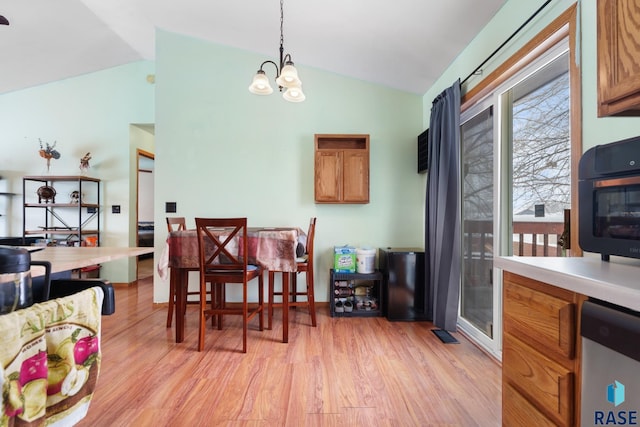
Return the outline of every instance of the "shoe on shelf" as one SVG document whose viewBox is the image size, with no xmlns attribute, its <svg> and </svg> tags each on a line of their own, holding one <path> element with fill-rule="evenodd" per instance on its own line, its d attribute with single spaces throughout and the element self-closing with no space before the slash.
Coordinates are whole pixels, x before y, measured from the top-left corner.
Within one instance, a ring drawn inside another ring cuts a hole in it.
<svg viewBox="0 0 640 427">
<path fill-rule="evenodd" d="M 335 302 L 335 312 L 340 312 L 338 313 L 344 312 L 344 307 L 342 301 L 339 300 Z"/>
<path fill-rule="evenodd" d="M 345 301 L 344 304 L 344 312 L 352 312 L 353 308 L 353 305 L 351 301 Z"/>
</svg>

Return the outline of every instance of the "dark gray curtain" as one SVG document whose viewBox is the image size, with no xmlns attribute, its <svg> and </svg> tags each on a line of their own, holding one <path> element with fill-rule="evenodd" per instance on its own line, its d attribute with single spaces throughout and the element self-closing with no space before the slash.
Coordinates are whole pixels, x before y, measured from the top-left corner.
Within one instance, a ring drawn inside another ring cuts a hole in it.
<svg viewBox="0 0 640 427">
<path fill-rule="evenodd" d="M 428 306 L 432 311 L 429 315 L 436 327 L 450 331 L 456 331 L 461 268 L 460 255 L 461 251 L 460 232 L 461 216 L 459 183 L 460 145 L 460 81 L 458 80 L 435 99 L 432 106 L 428 138 L 428 164 L 426 198 L 425 268 L 429 286 L 429 297 Z"/>
</svg>

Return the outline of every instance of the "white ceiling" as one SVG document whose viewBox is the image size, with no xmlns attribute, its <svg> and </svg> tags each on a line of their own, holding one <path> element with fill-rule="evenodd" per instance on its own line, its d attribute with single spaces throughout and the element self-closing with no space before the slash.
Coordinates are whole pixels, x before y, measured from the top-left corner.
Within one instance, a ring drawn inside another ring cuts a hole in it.
<svg viewBox="0 0 640 427">
<path fill-rule="evenodd" d="M 280 6 L 277 0 L 0 0 L 0 13 L 10 21 L 10 26 L 0 25 L 0 94 L 84 74 L 143 59 L 153 60 L 155 53 L 154 36 L 157 28 L 259 53 L 272 60 L 279 56 Z M 462 50 L 496 13 L 506 0 L 286 0 L 284 6 L 284 47 L 296 64 L 312 67 L 422 95 Z M 256 70 L 247 70 L 247 85 L 260 65 L 256 63 Z"/>
</svg>

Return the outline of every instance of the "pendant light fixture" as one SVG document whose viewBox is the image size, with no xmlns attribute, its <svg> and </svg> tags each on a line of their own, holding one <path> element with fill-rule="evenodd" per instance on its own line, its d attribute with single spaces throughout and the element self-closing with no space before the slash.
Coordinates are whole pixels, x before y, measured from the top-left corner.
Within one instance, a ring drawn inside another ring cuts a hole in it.
<svg viewBox="0 0 640 427">
<path fill-rule="evenodd" d="M 305 100 L 305 96 L 302 90 L 302 85 L 290 54 L 284 55 L 283 20 L 283 0 L 280 0 L 280 45 L 279 49 L 280 55 L 280 61 L 279 65 L 270 60 L 264 61 L 254 77 L 249 89 L 250 92 L 259 95 L 268 95 L 272 93 L 273 89 L 263 68 L 268 63 L 273 64 L 276 69 L 276 78 L 275 80 L 279 87 L 280 92 L 283 92 L 283 98 L 288 101 L 293 102 L 301 102 Z"/>
<path fill-rule="evenodd" d="M 0 25 L 9 25 L 9 21 L 4 16 L 0 15 Z"/>
</svg>

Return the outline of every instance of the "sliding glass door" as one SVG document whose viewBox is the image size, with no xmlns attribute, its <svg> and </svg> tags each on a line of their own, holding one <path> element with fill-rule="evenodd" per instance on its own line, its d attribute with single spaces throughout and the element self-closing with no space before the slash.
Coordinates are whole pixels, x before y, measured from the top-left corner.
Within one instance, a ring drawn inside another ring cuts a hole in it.
<svg viewBox="0 0 640 427">
<path fill-rule="evenodd" d="M 566 40 L 551 50 L 510 79 L 484 100 L 463 112 L 461 116 L 461 148 L 463 252 L 459 326 L 489 351 L 499 354 L 501 342 L 501 293 L 500 272 L 493 268 L 493 256 L 527 255 L 532 256 L 560 256 L 564 253 L 562 246 L 565 210 L 570 209 L 571 171 L 568 46 Z"/>
<path fill-rule="evenodd" d="M 493 106 L 488 106 L 469 118 L 461 125 L 462 188 L 463 268 L 460 311 L 460 315 L 489 338 L 493 338 L 493 285 L 492 276 L 494 247 L 493 240 L 494 218 L 494 193 Z"/>
</svg>

